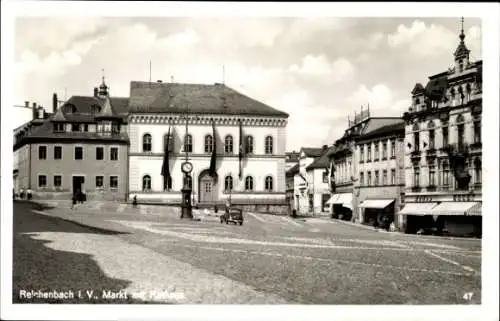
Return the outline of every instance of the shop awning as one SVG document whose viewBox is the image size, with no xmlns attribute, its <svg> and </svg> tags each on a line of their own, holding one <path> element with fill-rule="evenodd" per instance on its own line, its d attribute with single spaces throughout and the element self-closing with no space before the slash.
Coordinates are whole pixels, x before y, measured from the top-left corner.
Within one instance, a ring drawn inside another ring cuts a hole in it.
<svg viewBox="0 0 500 321">
<path fill-rule="evenodd" d="M 434 202 L 432 203 L 406 203 L 404 207 L 398 214 L 405 215 L 432 215 L 431 212 L 432 208 L 433 208 L 438 204 Z"/>
<path fill-rule="evenodd" d="M 393 200 L 395 199 L 366 199 L 368 200 L 364 200 L 359 206 L 361 208 L 372 208 L 381 209 L 385 208 L 395 201 Z"/>
<path fill-rule="evenodd" d="M 432 209 L 431 214 L 434 215 L 450 215 L 465 216 L 463 215 L 470 216 L 482 216 L 482 202 L 443 202 Z"/>
<path fill-rule="evenodd" d="M 352 210 L 352 193 L 338 193 L 340 194 L 335 194 L 325 203 L 328 204 L 339 204 Z"/>
<path fill-rule="evenodd" d="M 336 194 L 332 195 L 328 201 L 327 200 L 326 204 L 334 204 L 336 200 L 337 199 L 338 199 L 339 194 Z"/>
</svg>

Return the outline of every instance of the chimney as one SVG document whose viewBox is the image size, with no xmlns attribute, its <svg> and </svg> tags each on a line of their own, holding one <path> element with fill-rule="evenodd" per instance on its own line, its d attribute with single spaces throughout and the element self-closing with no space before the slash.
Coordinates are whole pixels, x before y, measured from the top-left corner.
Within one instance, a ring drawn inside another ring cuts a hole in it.
<svg viewBox="0 0 500 321">
<path fill-rule="evenodd" d="M 57 110 L 58 98 L 56 93 L 53 93 L 53 114 L 55 114 Z"/>
<path fill-rule="evenodd" d="M 162 83 L 162 80 L 157 80 L 157 83 Z"/>
<path fill-rule="evenodd" d="M 29 108 L 29 101 L 25 101 L 25 107 L 28 108 Z"/>
<path fill-rule="evenodd" d="M 323 145 L 322 148 L 323 151 L 327 150 L 328 146 L 327 145 Z"/>
<path fill-rule="evenodd" d="M 98 88 L 96 87 L 94 87 L 94 97 L 97 97 L 98 95 Z"/>
<path fill-rule="evenodd" d="M 32 107 L 32 120 L 35 120 L 37 117 L 37 103 L 33 102 Z"/>
</svg>

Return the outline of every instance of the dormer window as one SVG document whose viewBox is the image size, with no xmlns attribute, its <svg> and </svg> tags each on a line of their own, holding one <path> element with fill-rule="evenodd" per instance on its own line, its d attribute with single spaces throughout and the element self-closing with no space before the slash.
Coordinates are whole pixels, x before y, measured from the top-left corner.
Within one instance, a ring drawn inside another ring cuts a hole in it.
<svg viewBox="0 0 500 321">
<path fill-rule="evenodd" d="M 80 124 L 76 123 L 73 123 L 71 126 L 71 128 L 72 132 L 76 132 L 80 131 Z"/>
<path fill-rule="evenodd" d="M 464 68 L 463 64 L 463 60 L 459 60 L 458 64 L 459 62 L 459 72 L 463 72 L 463 66 Z"/>
<path fill-rule="evenodd" d="M 56 132 L 63 132 L 65 131 L 64 126 L 64 124 L 62 123 L 54 123 L 53 126 L 53 131 Z"/>
<path fill-rule="evenodd" d="M 91 108 L 91 113 L 93 114 L 97 114 L 101 112 L 101 107 L 97 105 L 92 105 Z"/>
<path fill-rule="evenodd" d="M 68 104 L 64 107 L 64 113 L 65 113 L 69 114 L 77 112 L 76 111 L 76 107 L 74 105 Z"/>
</svg>

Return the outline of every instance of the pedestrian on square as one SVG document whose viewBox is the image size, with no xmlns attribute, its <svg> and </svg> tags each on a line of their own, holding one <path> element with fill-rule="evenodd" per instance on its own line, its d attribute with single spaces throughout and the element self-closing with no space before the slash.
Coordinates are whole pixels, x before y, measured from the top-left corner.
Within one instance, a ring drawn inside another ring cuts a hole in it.
<svg viewBox="0 0 500 321">
<path fill-rule="evenodd" d="M 27 191 L 27 199 L 30 200 L 32 199 L 32 192 L 30 188 L 28 188 Z"/>
<path fill-rule="evenodd" d="M 77 203 L 77 198 L 76 193 L 73 193 L 72 196 L 72 202 L 71 209 L 73 210 L 75 207 Z"/>
<path fill-rule="evenodd" d="M 133 198 L 133 202 L 132 205 L 133 203 L 133 208 L 136 208 L 137 206 L 137 197 L 135 194 Z"/>
<path fill-rule="evenodd" d="M 24 188 L 21 188 L 20 191 L 20 199 L 23 199 L 24 198 L 24 194 L 25 194 Z"/>
</svg>

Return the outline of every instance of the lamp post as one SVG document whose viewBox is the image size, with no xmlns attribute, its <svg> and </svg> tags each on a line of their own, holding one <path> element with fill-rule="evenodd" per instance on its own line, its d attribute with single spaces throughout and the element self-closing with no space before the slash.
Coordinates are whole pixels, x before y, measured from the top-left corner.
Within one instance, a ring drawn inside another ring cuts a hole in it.
<svg viewBox="0 0 500 321">
<path fill-rule="evenodd" d="M 186 106 L 186 114 L 185 118 L 186 124 L 186 130 L 184 143 L 185 155 L 185 160 L 181 166 L 181 170 L 184 175 L 183 183 L 183 187 L 181 190 L 182 195 L 181 208 L 181 218 L 193 219 L 192 210 L 191 194 L 192 192 L 192 184 L 188 184 L 188 180 L 192 177 L 189 176 L 193 169 L 193 165 L 188 160 L 187 138 L 188 132 L 188 122 L 187 103 Z"/>
</svg>

